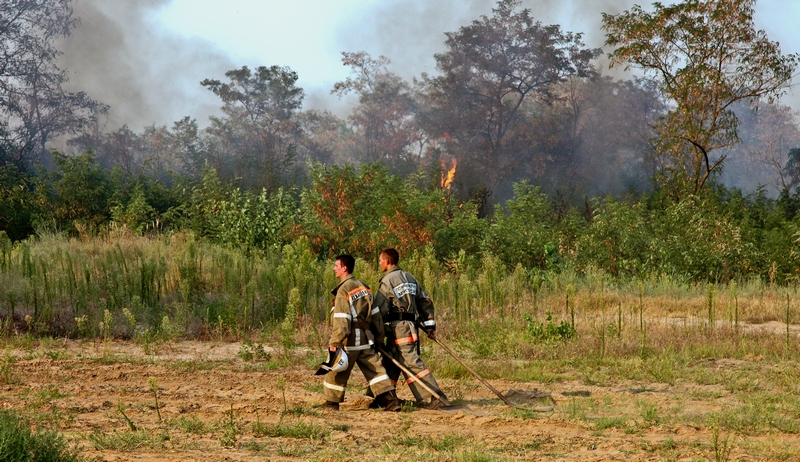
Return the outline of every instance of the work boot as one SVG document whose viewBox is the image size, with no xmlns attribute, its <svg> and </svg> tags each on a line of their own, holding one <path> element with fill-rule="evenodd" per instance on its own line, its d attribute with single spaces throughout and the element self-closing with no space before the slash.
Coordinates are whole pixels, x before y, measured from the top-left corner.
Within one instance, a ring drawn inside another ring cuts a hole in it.
<svg viewBox="0 0 800 462">
<path fill-rule="evenodd" d="M 397 396 L 395 390 L 391 390 L 377 396 L 369 406 L 369 408 L 375 409 L 378 408 L 382 408 L 386 411 L 392 412 L 396 412 L 400 411 L 402 406 L 402 402 Z"/>
<path fill-rule="evenodd" d="M 321 407 L 323 410 L 338 411 L 339 409 L 339 403 L 337 402 L 326 401 Z"/>
</svg>

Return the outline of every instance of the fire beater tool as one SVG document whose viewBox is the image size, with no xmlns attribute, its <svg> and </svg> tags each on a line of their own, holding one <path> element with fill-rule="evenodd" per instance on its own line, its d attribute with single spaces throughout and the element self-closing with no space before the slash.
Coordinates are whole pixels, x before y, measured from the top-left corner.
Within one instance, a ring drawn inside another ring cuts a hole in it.
<svg viewBox="0 0 800 462">
<path fill-rule="evenodd" d="M 441 347 L 457 361 L 484 384 L 506 404 L 512 407 L 518 407 L 513 404 L 509 402 L 507 398 L 484 379 L 461 359 L 448 347 L 441 342 L 438 338 L 430 337 L 431 341 L 432 340 Z"/>
<path fill-rule="evenodd" d="M 447 406 L 451 406 L 450 402 L 438 394 L 422 381 L 417 378 L 411 371 L 404 366 L 397 360 L 389 354 L 382 348 L 378 346 L 378 350 L 383 356 L 388 358 L 408 377 L 413 381 L 415 381 L 427 391 L 435 398 L 440 401 L 443 405 Z"/>
</svg>

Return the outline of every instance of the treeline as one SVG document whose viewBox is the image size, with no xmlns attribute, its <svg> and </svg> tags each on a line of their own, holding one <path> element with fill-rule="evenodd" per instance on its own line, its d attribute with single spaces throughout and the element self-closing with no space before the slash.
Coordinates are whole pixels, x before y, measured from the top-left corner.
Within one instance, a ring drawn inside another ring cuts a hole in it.
<svg viewBox="0 0 800 462">
<path fill-rule="evenodd" d="M 314 164 L 309 167 L 309 187 L 254 192 L 240 189 L 222 180 L 213 168 L 206 168 L 201 179 L 175 178 L 173 187 L 145 175 L 134 181 L 123 181 L 117 170 L 105 171 L 89 152 L 75 157 L 56 155 L 58 168 L 32 188 L 21 188 L 15 192 L 13 214 L 5 215 L 4 230 L 11 238 L 22 239 L 31 231 L 88 237 L 120 230 L 137 234 L 190 231 L 199 238 L 248 253 L 279 251 L 286 245 L 306 237 L 315 256 L 325 259 L 347 251 L 372 262 L 382 247 L 395 246 L 404 254 L 427 250 L 455 274 L 479 266 L 487 256 L 496 259 L 510 271 L 518 267 L 530 271 L 603 271 L 620 279 L 668 276 L 686 282 L 723 282 L 755 276 L 780 284 L 795 283 L 800 271 L 800 193 L 785 193 L 773 200 L 761 189 L 750 195 L 715 184 L 696 195 L 675 201 L 664 190 L 627 199 L 590 199 L 578 207 L 551 197 L 529 183 L 515 183 L 513 197 L 488 216 L 478 214 L 479 201 L 457 201 L 446 187 L 440 187 L 441 172 L 437 170 L 405 176 L 391 175 L 382 164 L 366 164 L 359 168 Z"/>
<path fill-rule="evenodd" d="M 357 102 L 349 116 L 341 118 L 327 112 L 302 109 L 304 94 L 294 70 L 279 66 L 242 67 L 199 83 L 220 98 L 223 113 L 204 128 L 192 117 L 136 132 L 127 127 L 103 133 L 98 122 L 109 108 L 81 93 L 64 92 L 67 72 L 58 68 L 53 40 L 78 27 L 68 0 L 59 0 L 47 8 L 32 0 L 16 0 L 0 5 L 0 45 L 5 57 L 0 88 L 0 228 L 13 242 L 52 232 L 86 237 L 124 228 L 136 234 L 191 230 L 197 237 L 254 253 L 277 249 L 305 235 L 320 258 L 347 251 L 371 260 L 382 245 L 397 246 L 403 253 L 428 248 L 455 273 L 491 254 L 509 269 L 602 269 L 621 278 L 666 274 L 688 280 L 721 281 L 752 275 L 789 283 L 797 274 L 795 227 L 800 176 L 800 130 L 790 108 L 775 104 L 797 66 L 798 56 L 780 54 L 779 46 L 753 27 L 753 0 L 685 2 L 647 12 L 637 7 L 618 15 L 602 15 L 612 65 L 639 67 L 646 78 L 613 80 L 595 68 L 602 51 L 584 46 L 582 35 L 536 21 L 518 0 L 499 0 L 492 12 L 447 35 L 444 52 L 435 55 L 438 73 L 407 81 L 391 71 L 389 59 L 355 51 L 341 54 L 352 75 L 331 89 L 338 96 L 354 95 Z M 67 149 L 51 150 L 55 138 L 66 140 Z M 709 48 L 730 53 L 692 54 Z M 452 184 L 444 186 L 445 174 L 454 175 Z"/>
</svg>

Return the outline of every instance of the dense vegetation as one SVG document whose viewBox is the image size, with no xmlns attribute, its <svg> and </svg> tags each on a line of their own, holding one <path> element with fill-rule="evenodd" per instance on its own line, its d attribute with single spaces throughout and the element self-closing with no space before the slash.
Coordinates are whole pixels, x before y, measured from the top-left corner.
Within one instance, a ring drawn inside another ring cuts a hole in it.
<svg viewBox="0 0 800 462">
<path fill-rule="evenodd" d="M 328 113 L 301 109 L 304 93 L 291 69 L 278 66 L 241 67 L 200 83 L 222 100 L 222 114 L 203 129 L 193 117 L 137 133 L 126 127 L 110 132 L 95 130 L 97 118 L 107 108 L 83 94 L 62 91 L 68 75 L 58 67 L 54 38 L 66 36 L 77 25 L 68 0 L 45 7 L 29 0 L 17 0 L 0 8 L 8 24 L 0 37 L 8 58 L 0 94 L 0 278 L 0 303 L 12 324 L 27 316 L 46 331 L 75 333 L 84 314 L 97 323 L 105 310 L 120 318 L 124 307 L 149 326 L 160 326 L 164 314 L 190 322 L 252 325 L 282 318 L 293 303 L 298 314 L 315 314 L 324 303 L 321 264 L 338 253 L 353 253 L 371 265 L 381 247 L 394 246 L 408 259 L 426 262 L 431 281 L 473 284 L 488 270 L 495 284 L 517 281 L 529 290 L 565 275 L 601 274 L 619 284 L 666 279 L 690 285 L 758 281 L 793 287 L 800 273 L 798 237 L 800 130 L 790 109 L 775 104 L 797 65 L 797 55 L 785 55 L 753 25 L 754 0 L 691 1 L 646 12 L 637 7 L 618 16 L 602 15 L 608 45 L 618 47 L 608 56 L 614 65 L 640 67 L 647 77 L 616 81 L 602 75 L 593 63 L 602 51 L 584 46 L 580 35 L 538 22 L 515 0 L 500 0 L 492 12 L 447 35 L 446 50 L 434 56 L 440 73 L 408 82 L 388 70 L 389 59 L 355 51 L 342 54 L 353 75 L 332 88 L 337 95 L 357 94 L 358 102 L 346 121 Z M 765 182 L 745 190 L 724 176 L 722 167 Z M 474 297 L 456 289 L 452 303 L 472 307 Z M 111 241 L 147 236 L 145 248 Z M 67 139 L 68 149 L 49 150 L 56 136 Z M 684 55 L 689 50 L 721 49 L 723 54 Z M 244 272 L 242 278 L 204 273 L 219 270 Z M 42 106 L 52 109 L 52 117 L 34 117 Z M 70 246 L 101 247 L 77 255 Z"/>
</svg>

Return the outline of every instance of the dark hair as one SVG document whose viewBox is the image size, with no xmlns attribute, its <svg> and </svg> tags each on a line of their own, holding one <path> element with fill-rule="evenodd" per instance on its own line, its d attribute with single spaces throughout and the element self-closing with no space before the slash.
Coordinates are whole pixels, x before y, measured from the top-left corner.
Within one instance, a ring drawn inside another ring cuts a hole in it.
<svg viewBox="0 0 800 462">
<path fill-rule="evenodd" d="M 348 273 L 352 275 L 355 265 L 355 261 L 354 257 L 348 254 L 344 254 L 336 257 L 335 261 L 338 261 L 346 268 Z"/>
<path fill-rule="evenodd" d="M 392 248 L 385 248 L 379 253 L 385 256 L 388 262 L 392 265 L 397 265 L 400 259 L 399 254 L 396 249 Z"/>
</svg>

